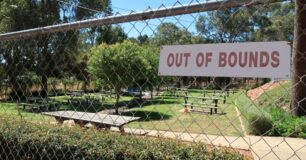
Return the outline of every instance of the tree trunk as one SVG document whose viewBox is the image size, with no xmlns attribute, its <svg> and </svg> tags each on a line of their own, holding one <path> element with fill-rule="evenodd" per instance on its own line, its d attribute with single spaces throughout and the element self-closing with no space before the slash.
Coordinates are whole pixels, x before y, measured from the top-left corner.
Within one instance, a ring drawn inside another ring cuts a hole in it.
<svg viewBox="0 0 306 160">
<path fill-rule="evenodd" d="M 16 76 L 12 75 L 10 76 L 9 77 L 9 83 L 10 83 L 9 85 L 11 89 L 10 95 L 10 99 L 17 99 L 19 102 L 19 100 L 24 98 L 24 96 L 23 92 L 21 88 L 21 84 L 18 84 Z"/>
<path fill-rule="evenodd" d="M 157 86 L 156 91 L 156 96 L 159 96 L 160 90 L 160 86 Z"/>
<path fill-rule="evenodd" d="M 140 89 L 139 98 L 140 101 L 142 101 L 142 89 Z"/>
<path fill-rule="evenodd" d="M 150 94 L 151 99 L 153 99 L 153 90 L 154 92 L 153 87 L 150 91 L 151 96 Z"/>
<path fill-rule="evenodd" d="M 181 88 L 181 80 L 178 78 L 177 77 L 176 86 L 177 88 Z"/>
<path fill-rule="evenodd" d="M 115 110 L 115 114 L 117 114 L 118 116 L 119 112 L 119 102 L 120 96 L 119 92 L 116 93 L 116 97 Z"/>
<path fill-rule="evenodd" d="M 88 91 L 88 87 L 90 83 L 88 78 L 87 77 L 83 83 L 83 85 L 82 89 L 86 92 Z"/>
<path fill-rule="evenodd" d="M 48 54 L 48 37 L 43 37 L 42 40 L 43 43 L 41 47 L 42 47 L 42 53 L 40 61 L 40 66 L 39 64 L 40 69 L 39 72 L 40 70 L 41 80 L 41 89 L 40 96 L 44 98 L 48 96 L 48 75 L 47 75 L 49 70 L 48 65 L 49 61 L 51 60 L 51 56 L 49 55 Z"/>
<path fill-rule="evenodd" d="M 303 7 L 306 5 L 306 1 L 304 0 L 296 0 L 295 3 L 295 28 L 294 32 L 293 63 L 293 67 L 294 71 L 292 73 L 292 110 L 291 110 L 293 115 L 300 116 L 306 116 L 306 61 L 306 44 L 305 46 L 306 38 L 306 33 L 304 32 L 306 29 L 306 9 Z"/>
<path fill-rule="evenodd" d="M 42 75 L 41 79 L 42 77 L 41 85 L 41 91 L 40 96 L 44 98 L 47 97 L 48 97 L 48 79 L 47 74 L 46 76 L 43 72 L 42 74 Z"/>
</svg>

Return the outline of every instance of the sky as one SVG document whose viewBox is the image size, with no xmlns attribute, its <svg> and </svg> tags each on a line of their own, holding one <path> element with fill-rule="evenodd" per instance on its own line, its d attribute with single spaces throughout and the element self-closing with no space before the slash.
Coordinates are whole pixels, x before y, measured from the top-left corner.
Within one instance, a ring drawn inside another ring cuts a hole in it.
<svg viewBox="0 0 306 160">
<path fill-rule="evenodd" d="M 178 4 L 177 1 L 178 0 L 112 0 L 112 6 L 130 10 L 140 11 L 144 10 L 150 6 L 152 8 L 158 8 L 163 5 L 166 6 L 173 6 L 174 4 Z M 180 0 L 178 1 L 182 4 L 187 4 L 193 1 L 191 0 Z M 120 9 L 119 9 L 113 8 L 115 12 L 116 11 L 122 12 L 121 11 Z"/>
<path fill-rule="evenodd" d="M 180 27 L 184 27 L 188 29 L 189 32 L 196 32 L 195 27 L 195 19 L 193 16 L 199 15 L 197 14 L 193 14 L 191 15 L 187 15 L 179 16 L 168 18 L 163 19 L 163 18 L 151 20 L 144 22 L 139 22 L 125 23 L 121 25 L 128 34 L 129 37 L 137 37 L 137 36 L 146 34 L 150 36 L 152 35 L 157 26 L 163 22 L 171 22 L 176 24 Z M 112 0 L 112 6 L 113 12 L 114 14 L 118 13 L 123 14 L 128 13 L 131 11 L 129 10 L 138 11 L 143 11 L 149 8 L 156 9 L 164 6 L 169 7 L 171 7 L 175 5 L 186 4 L 194 3 L 197 1 L 191 0 L 179 0 L 179 4 L 177 0 Z"/>
</svg>

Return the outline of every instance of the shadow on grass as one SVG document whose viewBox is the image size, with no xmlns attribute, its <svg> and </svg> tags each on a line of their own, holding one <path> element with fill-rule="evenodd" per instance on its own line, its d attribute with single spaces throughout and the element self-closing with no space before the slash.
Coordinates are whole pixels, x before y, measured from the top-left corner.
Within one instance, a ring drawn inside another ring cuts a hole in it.
<svg viewBox="0 0 306 160">
<path fill-rule="evenodd" d="M 180 103 L 177 100 L 169 99 L 156 98 L 152 99 L 143 99 L 141 100 L 137 98 L 133 99 L 129 101 L 127 106 L 129 107 L 127 108 L 133 108 L 149 106 L 154 105 L 160 105 L 171 104 L 175 104 Z"/>
<path fill-rule="evenodd" d="M 213 114 L 210 113 L 212 112 L 208 111 L 202 111 L 198 110 L 194 110 L 190 112 L 193 113 L 202 114 L 213 115 L 225 115 L 228 113 L 224 112 L 216 112 L 218 113 L 213 112 Z"/>
<path fill-rule="evenodd" d="M 129 111 L 127 112 L 122 112 L 121 115 L 127 116 L 140 117 L 140 120 L 138 121 L 145 121 L 162 120 L 166 120 L 171 118 L 173 116 L 166 114 L 162 113 L 153 111 Z"/>
<path fill-rule="evenodd" d="M 60 110 L 69 110 L 83 112 L 89 112 L 94 113 L 98 112 L 102 110 L 109 109 L 113 108 L 112 107 L 111 105 L 104 105 L 96 103 L 85 103 L 81 102 L 79 103 L 75 103 L 63 104 L 60 106 Z"/>
<path fill-rule="evenodd" d="M 83 100 L 79 100 L 77 101 L 76 101 L 68 103 L 60 103 L 60 110 L 70 110 L 86 112 L 98 112 L 107 109 L 114 109 L 114 103 L 107 102 L 90 101 L 90 102 Z M 159 98 L 149 99 L 143 99 L 141 100 L 137 98 L 134 98 L 134 99 L 122 101 L 119 102 L 119 108 L 125 108 L 123 107 L 130 108 L 137 108 L 154 105 L 174 104 L 176 104 L 179 102 L 169 99 L 163 99 Z"/>
</svg>

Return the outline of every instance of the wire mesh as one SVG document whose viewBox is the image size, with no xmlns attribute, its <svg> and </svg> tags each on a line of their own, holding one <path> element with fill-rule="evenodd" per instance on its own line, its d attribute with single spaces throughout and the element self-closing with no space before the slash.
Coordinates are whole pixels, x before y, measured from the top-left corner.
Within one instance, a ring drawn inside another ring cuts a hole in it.
<svg viewBox="0 0 306 160">
<path fill-rule="evenodd" d="M 1 122 L 0 133 L 0 159 L 305 159 L 306 155 L 305 80 L 305 47 L 304 42 L 306 35 L 305 18 L 305 3 L 301 0 L 294 1 L 234 0 L 207 0 L 203 1 L 189 0 L 174 1 L 173 5 L 169 6 L 162 4 L 156 9 L 151 8 L 138 12 L 126 9 L 127 14 L 113 13 L 110 1 L 95 1 L 89 2 L 80 0 L 72 1 L 59 0 L 53 1 L 2 1 L 0 7 L 0 75 L 1 87 L 0 118 Z M 288 41 L 292 48 L 292 58 L 291 79 L 248 78 L 226 77 L 159 76 L 158 71 L 160 47 L 164 45 L 257 42 L 259 41 Z"/>
</svg>

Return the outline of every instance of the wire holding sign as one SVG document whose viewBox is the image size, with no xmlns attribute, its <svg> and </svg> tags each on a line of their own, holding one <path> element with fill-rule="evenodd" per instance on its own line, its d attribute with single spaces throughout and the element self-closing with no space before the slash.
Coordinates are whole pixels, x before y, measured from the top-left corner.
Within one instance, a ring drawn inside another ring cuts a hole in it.
<svg viewBox="0 0 306 160">
<path fill-rule="evenodd" d="M 237 43 L 213 44 L 183 45 L 163 46 L 160 53 L 160 58 L 159 69 L 160 75 L 183 76 L 203 76 L 226 77 L 259 77 L 282 78 L 288 78 L 290 71 L 290 46 L 285 42 L 252 42 L 248 43 Z"/>
</svg>

